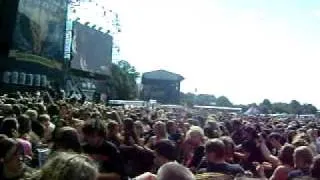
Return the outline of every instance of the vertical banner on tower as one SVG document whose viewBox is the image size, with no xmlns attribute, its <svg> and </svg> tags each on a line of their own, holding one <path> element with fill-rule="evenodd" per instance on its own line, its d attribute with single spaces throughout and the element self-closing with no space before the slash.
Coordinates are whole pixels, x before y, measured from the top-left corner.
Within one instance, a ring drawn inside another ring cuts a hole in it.
<svg viewBox="0 0 320 180">
<path fill-rule="evenodd" d="M 71 59 L 71 52 L 72 36 L 73 22 L 71 14 L 73 9 L 73 6 L 71 2 L 67 7 L 67 18 L 65 34 L 65 38 L 64 55 L 64 59 L 69 60 Z"/>
<path fill-rule="evenodd" d="M 31 61 L 35 63 L 39 63 L 53 68 L 57 68 L 58 64 L 62 64 L 64 59 L 64 51 L 66 23 L 67 4 L 67 0 L 20 0 L 15 29 L 13 37 L 13 44 L 11 48 L 11 52 L 18 60 Z"/>
</svg>

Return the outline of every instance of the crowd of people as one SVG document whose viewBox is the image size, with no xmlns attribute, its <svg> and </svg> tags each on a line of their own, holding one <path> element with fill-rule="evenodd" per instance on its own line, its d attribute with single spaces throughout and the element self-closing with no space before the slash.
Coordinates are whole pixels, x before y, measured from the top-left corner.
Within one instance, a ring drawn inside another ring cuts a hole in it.
<svg viewBox="0 0 320 180">
<path fill-rule="evenodd" d="M 319 130 L 320 124 L 317 119 L 300 119 L 296 117 L 285 118 L 281 119 L 267 116 L 247 116 L 225 112 L 212 112 L 206 110 L 163 108 L 153 108 L 136 107 L 125 108 L 121 106 L 115 107 L 107 106 L 101 103 L 92 103 L 85 101 L 85 99 L 54 97 L 48 93 L 17 93 L 0 96 L 0 180 L 18 180 L 22 179 L 39 180 L 120 180 L 134 179 L 139 180 L 184 180 L 207 179 L 242 179 L 251 178 L 276 180 L 297 179 L 320 179 L 320 137 Z"/>
</svg>

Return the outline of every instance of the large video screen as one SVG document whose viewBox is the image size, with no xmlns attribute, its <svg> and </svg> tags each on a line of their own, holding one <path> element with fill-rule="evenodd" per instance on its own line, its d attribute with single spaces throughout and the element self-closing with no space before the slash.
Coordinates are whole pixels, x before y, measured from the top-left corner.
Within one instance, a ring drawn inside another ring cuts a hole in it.
<svg viewBox="0 0 320 180">
<path fill-rule="evenodd" d="M 13 46 L 10 48 L 20 55 L 20 59 L 24 57 L 35 62 L 36 61 L 42 61 L 38 63 L 46 63 L 50 64 L 53 61 L 58 61 L 63 62 L 64 58 L 64 41 L 66 20 L 67 6 L 67 0 L 20 0 L 18 9 L 15 29 L 13 37 Z"/>
<path fill-rule="evenodd" d="M 73 26 L 73 34 L 72 49 L 72 53 L 71 68 L 94 73 L 107 75 L 110 74 L 110 70 L 112 59 L 112 50 L 113 38 L 109 35 L 96 30 L 89 27 L 76 22 Z"/>
</svg>

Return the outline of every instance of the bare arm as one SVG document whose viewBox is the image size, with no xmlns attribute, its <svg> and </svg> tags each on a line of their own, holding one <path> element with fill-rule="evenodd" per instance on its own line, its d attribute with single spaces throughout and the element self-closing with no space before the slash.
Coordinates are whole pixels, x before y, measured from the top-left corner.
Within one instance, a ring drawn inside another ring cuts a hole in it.
<svg viewBox="0 0 320 180">
<path fill-rule="evenodd" d="M 277 167 L 280 163 L 280 161 L 277 157 L 272 155 L 264 142 L 260 144 L 260 149 L 265 159 L 271 163 L 273 167 Z"/>
</svg>

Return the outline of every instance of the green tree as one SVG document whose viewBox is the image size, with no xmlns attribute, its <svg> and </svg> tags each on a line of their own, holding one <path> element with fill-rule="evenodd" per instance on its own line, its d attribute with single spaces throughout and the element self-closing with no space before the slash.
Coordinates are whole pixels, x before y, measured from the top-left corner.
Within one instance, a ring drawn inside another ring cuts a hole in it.
<svg viewBox="0 0 320 180">
<path fill-rule="evenodd" d="M 264 99 L 262 103 L 259 105 L 259 110 L 262 111 L 260 112 L 264 114 L 268 114 L 272 113 L 272 105 L 269 99 Z"/>
<path fill-rule="evenodd" d="M 111 69 L 112 76 L 110 82 L 110 87 L 111 85 L 110 91 L 111 97 L 114 99 L 131 100 L 137 98 L 138 93 L 138 89 L 137 85 L 136 80 L 140 75 L 136 70 L 134 66 L 130 65 L 127 61 L 122 60 L 117 63 L 117 64 L 113 63 Z"/>
<path fill-rule="evenodd" d="M 302 112 L 301 113 L 302 109 L 301 104 L 296 100 L 292 100 L 290 104 L 289 105 L 289 110 L 291 111 L 288 111 L 292 114 L 301 114 Z"/>
<path fill-rule="evenodd" d="M 221 96 L 217 98 L 216 103 L 217 106 L 230 107 L 234 106 L 233 105 L 229 100 L 228 98 L 224 96 Z"/>
<path fill-rule="evenodd" d="M 290 109 L 287 103 L 275 103 L 273 104 L 272 105 L 272 109 L 273 113 L 290 113 Z"/>
<path fill-rule="evenodd" d="M 208 106 L 215 102 L 216 101 L 216 97 L 214 95 L 204 94 L 200 94 L 196 96 L 195 99 L 195 103 L 198 105 Z"/>
<path fill-rule="evenodd" d="M 317 109 L 316 107 L 311 104 L 303 104 L 301 107 L 301 114 L 316 114 L 318 110 Z"/>
</svg>

